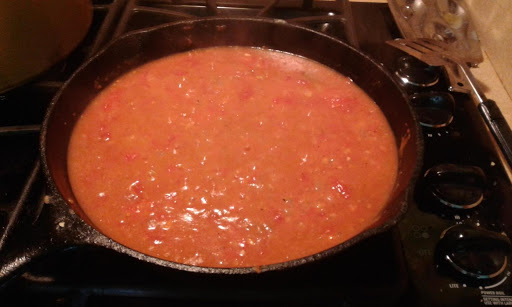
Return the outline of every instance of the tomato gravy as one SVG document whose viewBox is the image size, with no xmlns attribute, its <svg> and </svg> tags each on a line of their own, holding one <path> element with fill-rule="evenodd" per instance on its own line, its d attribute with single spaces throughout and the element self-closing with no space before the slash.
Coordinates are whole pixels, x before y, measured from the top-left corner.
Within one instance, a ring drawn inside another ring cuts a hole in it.
<svg viewBox="0 0 512 307">
<path fill-rule="evenodd" d="M 298 56 L 274 51 L 242 47 L 216 47 L 191 51 L 156 60 L 127 73 L 101 92 L 82 114 L 73 131 L 68 152 L 68 173 L 76 199 L 96 228 L 112 239 L 132 249 L 165 260 L 205 267 L 251 267 L 288 261 L 317 253 L 350 239 L 366 229 L 378 219 L 392 191 L 397 173 L 397 147 L 391 128 L 377 105 L 348 78 L 321 64 Z"/>
</svg>

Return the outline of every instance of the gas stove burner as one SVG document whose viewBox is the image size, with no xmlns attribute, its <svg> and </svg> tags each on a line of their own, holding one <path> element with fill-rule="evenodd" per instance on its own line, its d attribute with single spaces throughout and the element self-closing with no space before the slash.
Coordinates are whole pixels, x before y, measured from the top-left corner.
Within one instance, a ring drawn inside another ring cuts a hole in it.
<svg viewBox="0 0 512 307">
<path fill-rule="evenodd" d="M 411 56 L 403 56 L 398 59 L 395 74 L 404 85 L 410 85 L 422 87 L 429 87 L 435 85 L 439 81 L 440 71 L 439 67 L 430 66 L 422 62 Z"/>
<path fill-rule="evenodd" d="M 440 128 L 448 126 L 453 121 L 454 115 L 455 102 L 453 96 L 448 93 L 440 92 L 432 92 L 428 93 L 419 93 L 412 96 L 410 98 L 411 103 L 418 117 L 421 126 L 432 128 Z"/>
</svg>

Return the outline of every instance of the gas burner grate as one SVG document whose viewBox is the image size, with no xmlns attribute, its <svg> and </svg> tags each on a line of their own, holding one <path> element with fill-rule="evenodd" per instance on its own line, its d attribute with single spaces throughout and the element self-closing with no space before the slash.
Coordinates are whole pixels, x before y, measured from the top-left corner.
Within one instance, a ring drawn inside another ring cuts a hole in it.
<svg viewBox="0 0 512 307">
<path fill-rule="evenodd" d="M 197 303 L 213 302 L 233 304 L 250 301 L 252 305 L 274 305 L 279 302 L 292 303 L 296 306 L 321 302 L 342 305 L 349 301 L 397 301 L 404 291 L 405 269 L 397 243 L 398 233 L 394 231 L 377 237 L 363 246 L 363 258 L 357 251 L 341 256 L 346 260 L 333 259 L 334 264 L 308 268 L 300 268 L 283 277 L 271 275 L 246 277 L 224 277 L 221 282 L 213 277 L 170 271 L 109 251 L 80 249 L 59 253 L 30 266 L 26 272 L 11 282 L 7 288 L 5 304 L 17 305 L 31 304 L 46 305 L 99 305 L 111 302 L 130 304 L 151 304 L 157 296 L 157 302 L 189 303 L 190 298 Z M 93 21 L 87 36 L 71 55 L 35 80 L 0 96 L 0 146 L 10 149 L 0 154 L 0 254 L 6 245 L 5 235 L 14 227 L 25 227 L 35 229 L 49 220 L 44 181 L 38 157 L 38 135 L 45 111 L 53 97 L 64 83 L 79 66 L 113 40 L 126 33 L 167 23 L 203 17 L 241 16 L 255 18 L 275 18 L 310 28 L 357 46 L 353 20 L 348 0 L 324 1 L 266 0 L 246 1 L 97 0 L 93 2 Z M 373 288 L 374 297 L 367 297 L 360 291 Z M 377 246 L 380 256 L 375 262 L 371 251 Z M 14 217 L 26 215 L 20 226 Z M 372 281 L 368 283 L 366 277 L 370 275 L 360 272 L 372 272 Z M 220 287 L 225 291 L 217 294 L 211 291 Z M 249 295 L 242 297 L 233 295 L 241 291 Z M 157 288 L 147 288 L 149 279 Z M 29 294 L 20 299 L 19 292 Z M 176 291 L 166 291 L 171 285 Z"/>
</svg>

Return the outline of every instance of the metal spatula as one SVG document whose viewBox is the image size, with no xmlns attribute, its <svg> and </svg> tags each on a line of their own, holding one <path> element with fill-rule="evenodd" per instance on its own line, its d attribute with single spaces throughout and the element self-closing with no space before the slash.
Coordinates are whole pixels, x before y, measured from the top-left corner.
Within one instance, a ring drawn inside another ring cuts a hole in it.
<svg viewBox="0 0 512 307">
<path fill-rule="evenodd" d="M 494 101 L 486 98 L 480 86 L 474 77 L 466 63 L 455 55 L 448 51 L 446 43 L 431 39 L 422 38 L 418 39 L 398 39 L 386 42 L 389 44 L 407 53 L 432 66 L 449 66 L 456 65 L 462 74 L 463 80 L 465 79 L 466 84 L 457 84 L 456 87 L 461 88 L 467 88 L 478 103 L 478 108 L 483 118 L 502 150 L 510 166 L 512 167 L 512 132 L 510 128 L 498 107 Z"/>
</svg>

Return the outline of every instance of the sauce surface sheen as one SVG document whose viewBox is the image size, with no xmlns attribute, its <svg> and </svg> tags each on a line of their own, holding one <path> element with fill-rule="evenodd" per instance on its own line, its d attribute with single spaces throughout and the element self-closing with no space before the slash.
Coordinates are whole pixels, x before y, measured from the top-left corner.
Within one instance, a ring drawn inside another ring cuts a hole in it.
<svg viewBox="0 0 512 307">
<path fill-rule="evenodd" d="M 281 52 L 241 47 L 215 47 L 174 55 L 149 63 L 126 74 L 100 93 L 84 112 L 74 128 L 68 153 L 68 171 L 74 194 L 84 211 L 99 230 L 116 241 L 142 253 L 175 262 L 208 267 L 249 267 L 282 262 L 311 255 L 346 241 L 366 229 L 378 219 L 394 186 L 398 164 L 396 144 L 390 127 L 377 105 L 348 78 L 314 61 Z"/>
</svg>

